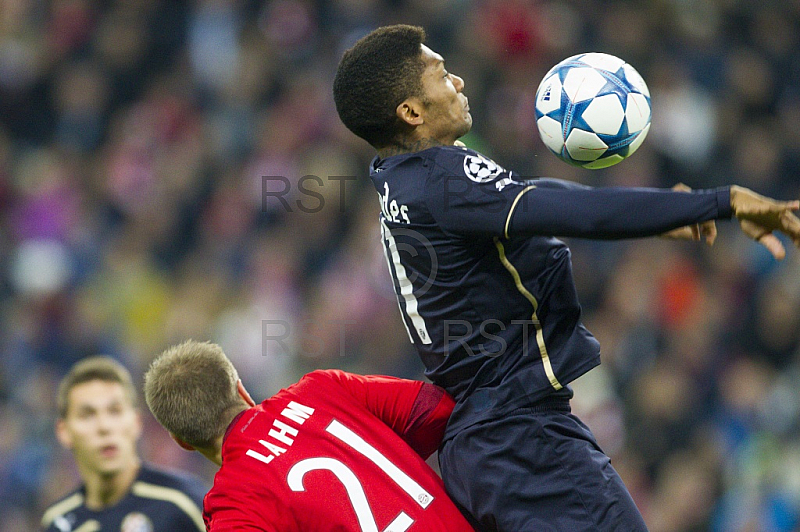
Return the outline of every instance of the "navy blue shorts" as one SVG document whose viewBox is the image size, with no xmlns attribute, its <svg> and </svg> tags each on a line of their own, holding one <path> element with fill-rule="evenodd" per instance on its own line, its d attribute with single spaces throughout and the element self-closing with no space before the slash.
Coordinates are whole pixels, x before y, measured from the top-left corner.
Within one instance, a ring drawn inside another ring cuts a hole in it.
<svg viewBox="0 0 800 532">
<path fill-rule="evenodd" d="M 582 532 L 635 532 L 647 530 L 644 520 L 619 476 L 587 427 L 569 411 L 569 404 L 566 399 L 547 408 L 521 408 L 500 419 L 474 425 L 460 432 L 444 444 L 439 454 L 440 467 L 447 491 L 477 529 L 483 532 Z"/>
</svg>

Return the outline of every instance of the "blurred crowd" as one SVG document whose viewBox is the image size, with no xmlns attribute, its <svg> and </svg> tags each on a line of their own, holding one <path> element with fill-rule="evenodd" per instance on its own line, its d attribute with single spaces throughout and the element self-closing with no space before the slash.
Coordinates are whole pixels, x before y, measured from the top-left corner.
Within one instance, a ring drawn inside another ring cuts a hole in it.
<svg viewBox="0 0 800 532">
<path fill-rule="evenodd" d="M 84 356 L 101 353 L 122 360 L 138 380 L 152 358 L 169 344 L 191 337 L 219 342 L 231 356 L 255 399 L 261 400 L 309 370 L 322 367 L 423 378 L 399 315 L 379 241 L 378 202 L 366 172 L 373 151 L 338 123 L 330 88 L 340 54 L 366 32 L 382 24 L 402 22 L 426 26 L 429 46 L 446 56 L 448 70 L 464 78 L 475 124 L 465 142 L 525 176 L 559 177 L 597 186 L 671 186 L 680 181 L 694 188 L 736 183 L 782 199 L 800 198 L 800 2 L 789 0 L 612 0 L 199 0 L 184 2 L 145 0 L 0 0 L 0 531 L 35 531 L 43 508 L 72 489 L 78 478 L 69 454 L 58 446 L 53 433 L 55 386 L 68 367 Z M 586 323 L 603 345 L 603 365 L 575 383 L 574 409 L 588 423 L 626 481 L 653 532 L 735 531 L 787 532 L 800 529 L 800 252 L 792 249 L 780 264 L 723 220 L 715 247 L 655 239 L 619 242 L 569 241 Z M 571 168 L 548 153 L 537 136 L 533 107 L 535 91 L 545 72 L 563 57 L 596 50 L 623 57 L 645 77 L 653 99 L 653 126 L 645 143 L 631 159 L 601 172 Z M 213 475 L 207 464 L 173 444 L 144 408 L 146 428 L 141 447 L 145 460 Z"/>
</svg>

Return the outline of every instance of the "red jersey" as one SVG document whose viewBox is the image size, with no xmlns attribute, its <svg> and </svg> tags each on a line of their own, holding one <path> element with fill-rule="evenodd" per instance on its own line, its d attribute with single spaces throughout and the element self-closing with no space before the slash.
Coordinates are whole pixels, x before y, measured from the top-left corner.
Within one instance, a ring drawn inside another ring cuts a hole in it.
<svg viewBox="0 0 800 532">
<path fill-rule="evenodd" d="M 298 382 L 238 416 L 229 427 L 222 445 L 222 465 L 204 502 L 204 517 L 208 531 L 333 532 L 462 532 L 473 530 L 446 494 L 441 479 L 424 461 L 438 447 L 454 403 L 441 389 L 425 383 L 388 377 L 361 376 L 333 370 L 311 372 Z"/>
</svg>

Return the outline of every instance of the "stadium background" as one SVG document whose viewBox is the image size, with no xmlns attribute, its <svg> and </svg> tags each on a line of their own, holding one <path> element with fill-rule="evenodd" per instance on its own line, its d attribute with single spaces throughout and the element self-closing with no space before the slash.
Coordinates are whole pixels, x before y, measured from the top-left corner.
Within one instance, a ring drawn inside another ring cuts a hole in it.
<svg viewBox="0 0 800 532">
<path fill-rule="evenodd" d="M 695 188 L 737 183 L 780 198 L 800 198 L 800 2 L 727 0 L 598 1 L 466 0 L 276 0 L 269 2 L 210 0 L 190 2 L 58 0 L 52 1 L 1 0 L 0 5 L 0 531 L 33 531 L 44 507 L 73 487 L 78 477 L 69 455 L 58 447 L 53 434 L 55 385 L 68 367 L 82 356 L 106 352 L 125 362 L 139 382 L 149 360 L 164 346 L 188 337 L 216 340 L 230 353 L 255 398 L 262 398 L 316 366 L 420 378 L 420 368 L 399 318 L 379 244 L 377 199 L 365 174 L 372 150 L 341 127 L 332 104 L 331 82 L 340 53 L 371 27 L 402 21 L 426 26 L 431 47 L 445 55 L 449 70 L 464 78 L 476 124 L 466 142 L 524 175 L 550 175 L 596 185 L 670 186 L 679 180 Z M 575 409 L 589 423 L 625 479 L 653 532 L 800 530 L 800 357 L 800 253 L 792 249 L 780 265 L 724 221 L 716 247 L 653 240 L 609 243 L 570 241 L 586 322 L 602 343 L 604 364 L 576 383 Z M 570 54 L 594 50 L 619 55 L 637 68 L 650 85 L 654 117 L 650 136 L 632 159 L 605 171 L 575 170 L 544 151 L 533 122 L 534 92 L 546 69 Z M 210 479 L 211 467 L 172 443 L 145 410 L 144 458 L 159 464 L 192 469 Z M 261 177 L 278 175 L 288 179 L 290 213 L 272 192 L 284 190 L 286 181 Z M 356 180 L 330 182 L 327 176 L 357 176 Z M 322 187 L 309 180 L 298 182 L 306 174 L 321 177 Z"/>
</svg>

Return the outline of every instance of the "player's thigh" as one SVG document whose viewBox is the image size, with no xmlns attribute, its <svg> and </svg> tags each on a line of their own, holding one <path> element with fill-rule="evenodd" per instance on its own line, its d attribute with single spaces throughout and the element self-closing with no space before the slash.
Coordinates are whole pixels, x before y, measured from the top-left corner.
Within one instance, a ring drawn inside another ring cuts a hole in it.
<svg viewBox="0 0 800 532">
<path fill-rule="evenodd" d="M 562 413 L 533 414 L 518 411 L 502 419 L 469 428 L 445 444 L 439 458 L 446 487 L 456 502 L 470 513 L 484 531 L 522 532 L 529 530 L 544 531 L 635 531 L 646 530 L 644 523 L 630 496 L 606 455 L 601 451 L 589 430 L 574 416 Z"/>
</svg>

